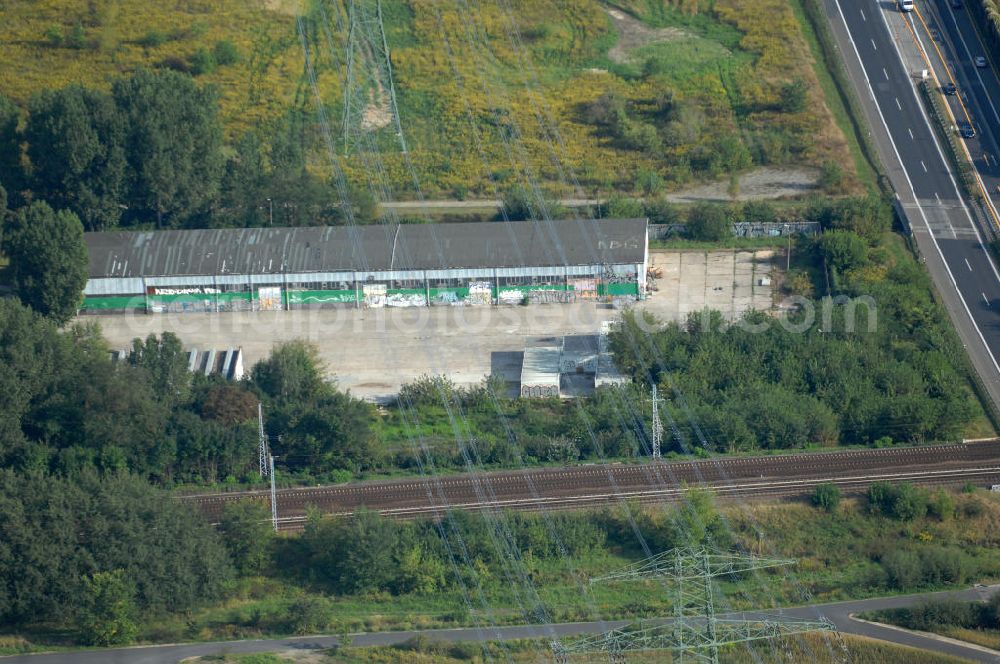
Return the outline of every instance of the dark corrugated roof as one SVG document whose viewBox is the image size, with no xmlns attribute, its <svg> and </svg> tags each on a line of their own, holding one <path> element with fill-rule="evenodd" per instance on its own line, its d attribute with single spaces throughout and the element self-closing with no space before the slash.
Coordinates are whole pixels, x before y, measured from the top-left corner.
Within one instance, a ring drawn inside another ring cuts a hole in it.
<svg viewBox="0 0 1000 664">
<path fill-rule="evenodd" d="M 645 219 L 584 220 L 402 225 L 388 224 L 354 227 L 267 228 L 86 233 L 85 238 L 90 256 L 90 278 L 94 278 L 319 272 L 583 265 L 603 263 L 639 263 L 644 258 L 646 225 Z"/>
</svg>

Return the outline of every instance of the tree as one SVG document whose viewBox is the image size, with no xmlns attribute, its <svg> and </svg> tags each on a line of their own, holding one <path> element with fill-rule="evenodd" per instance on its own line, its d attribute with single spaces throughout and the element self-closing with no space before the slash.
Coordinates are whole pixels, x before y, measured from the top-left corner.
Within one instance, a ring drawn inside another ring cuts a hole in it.
<svg viewBox="0 0 1000 664">
<path fill-rule="evenodd" d="M 330 608 L 326 598 L 306 595 L 298 598 L 289 605 L 288 612 L 290 629 L 294 634 L 303 635 L 319 632 L 326 627 L 330 619 Z"/>
<path fill-rule="evenodd" d="M 782 86 L 780 91 L 778 107 L 782 112 L 789 113 L 797 113 L 801 112 L 805 109 L 808 98 L 808 86 L 804 80 L 798 78 Z"/>
<path fill-rule="evenodd" d="M 144 342 L 139 339 L 133 340 L 133 347 L 129 357 L 129 364 L 142 368 L 149 372 L 151 378 L 150 383 L 157 396 L 170 406 L 187 402 L 190 396 L 191 374 L 188 369 L 188 359 L 179 338 L 171 332 L 164 332 L 158 340 L 155 334 L 150 334 Z"/>
<path fill-rule="evenodd" d="M 271 553 L 270 548 L 274 534 L 267 506 L 261 502 L 238 501 L 225 506 L 220 527 L 223 541 L 237 570 L 245 576 L 262 572 L 268 564 Z"/>
<path fill-rule="evenodd" d="M 167 70 L 153 71 L 141 70 L 129 78 L 116 81 L 111 89 L 114 99 L 124 117 L 127 129 L 126 154 L 130 177 L 130 218 L 142 219 L 145 215 L 155 218 L 158 226 L 179 224 L 207 208 L 217 197 L 223 168 L 222 132 L 217 113 L 217 94 L 211 89 L 198 87 L 190 76 Z"/>
<path fill-rule="evenodd" d="M 135 594 L 134 586 L 128 581 L 122 569 L 117 569 L 110 572 L 97 572 L 83 579 L 84 585 L 83 608 L 79 621 L 81 636 L 93 645 L 101 646 L 120 645 L 130 643 L 137 633 Z"/>
<path fill-rule="evenodd" d="M 271 398 L 284 402 L 311 403 L 333 391 L 332 386 L 324 379 L 316 347 L 302 341 L 292 341 L 280 345 L 273 349 L 269 357 L 255 364 L 251 372 L 252 382 Z"/>
<path fill-rule="evenodd" d="M 76 215 L 66 210 L 54 211 L 47 203 L 37 202 L 17 211 L 3 239 L 3 250 L 10 260 L 10 271 L 15 290 L 21 301 L 60 324 L 69 320 L 76 312 L 88 277 L 89 259 L 83 237 L 83 227 Z"/>
<path fill-rule="evenodd" d="M 32 165 L 32 187 L 36 196 L 60 208 L 68 208 L 78 215 L 88 230 L 100 230 L 117 226 L 126 195 L 125 124 L 110 95 L 74 85 L 58 91 L 45 91 L 32 100 L 24 134 L 28 144 L 27 152 Z"/>
<path fill-rule="evenodd" d="M 21 161 L 21 139 L 18 132 L 19 112 L 16 106 L 4 95 L 0 94 L 0 185 L 6 190 L 9 197 L 15 204 L 20 202 L 20 196 L 24 185 Z"/>
<path fill-rule="evenodd" d="M 818 507 L 830 513 L 835 512 L 840 502 L 841 496 L 840 490 L 836 485 L 829 483 L 824 483 L 817 486 L 811 498 L 813 504 Z"/>
<path fill-rule="evenodd" d="M 819 252 L 830 268 L 839 271 L 849 270 L 861 267 L 867 262 L 867 245 L 864 239 L 849 231 L 841 231 L 831 230 L 823 233 L 818 242 Z"/>
<path fill-rule="evenodd" d="M 697 204 L 690 210 L 687 225 L 690 237 L 695 240 L 712 241 L 719 241 L 731 235 L 731 226 L 725 208 L 720 205 L 702 202 Z"/>
</svg>

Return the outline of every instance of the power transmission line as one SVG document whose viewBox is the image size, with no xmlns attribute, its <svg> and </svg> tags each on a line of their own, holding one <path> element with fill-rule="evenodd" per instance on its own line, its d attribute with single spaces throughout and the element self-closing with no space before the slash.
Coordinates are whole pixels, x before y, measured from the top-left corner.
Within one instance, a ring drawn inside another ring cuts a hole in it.
<svg viewBox="0 0 1000 664">
<path fill-rule="evenodd" d="M 669 619 L 642 622 L 565 644 L 553 642 L 551 646 L 558 663 L 568 664 L 572 655 L 605 651 L 611 663 L 624 662 L 625 653 L 645 651 L 666 650 L 676 653 L 679 661 L 688 660 L 718 664 L 720 648 L 727 645 L 772 639 L 809 632 L 835 630 L 834 625 L 826 620 L 813 621 L 766 614 L 755 614 L 738 618 L 720 618 L 716 615 L 714 597 L 714 578 L 737 575 L 756 570 L 794 565 L 794 560 L 743 555 L 710 553 L 704 548 L 689 547 L 669 550 L 607 575 L 591 579 L 591 583 L 660 578 L 672 586 L 674 615 Z"/>
<path fill-rule="evenodd" d="M 659 401 L 657 387 L 655 382 L 652 387 L 652 426 L 651 430 L 652 436 L 651 442 L 652 446 L 652 458 L 657 459 L 661 458 L 661 447 L 663 435 L 663 425 L 659 415 Z"/>
<path fill-rule="evenodd" d="M 269 472 L 269 464 L 268 460 L 269 454 L 267 437 L 265 433 L 262 412 L 262 404 L 258 402 L 258 433 L 259 437 L 258 452 L 259 469 L 260 477 L 263 478 L 267 476 Z"/>
<path fill-rule="evenodd" d="M 344 153 L 348 155 L 357 145 L 361 134 L 377 129 L 380 121 L 374 118 L 380 110 L 391 115 L 402 152 L 407 152 L 398 112 L 389 51 L 384 29 L 381 0 L 350 0 L 347 9 L 348 30 L 346 54 L 346 77 L 343 98 L 342 132 Z"/>
</svg>

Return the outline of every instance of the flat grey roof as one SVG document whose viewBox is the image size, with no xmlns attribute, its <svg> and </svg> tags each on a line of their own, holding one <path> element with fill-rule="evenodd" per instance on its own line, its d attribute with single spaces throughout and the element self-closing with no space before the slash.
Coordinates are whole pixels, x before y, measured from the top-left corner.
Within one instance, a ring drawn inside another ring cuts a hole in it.
<svg viewBox="0 0 1000 664">
<path fill-rule="evenodd" d="M 578 220 L 436 224 L 382 224 L 359 226 L 110 232 L 85 233 L 85 239 L 90 255 L 90 278 L 118 278 L 354 271 L 368 271 L 557 266 L 642 263 L 645 253 L 646 219 L 605 219 L 601 220 Z"/>
</svg>

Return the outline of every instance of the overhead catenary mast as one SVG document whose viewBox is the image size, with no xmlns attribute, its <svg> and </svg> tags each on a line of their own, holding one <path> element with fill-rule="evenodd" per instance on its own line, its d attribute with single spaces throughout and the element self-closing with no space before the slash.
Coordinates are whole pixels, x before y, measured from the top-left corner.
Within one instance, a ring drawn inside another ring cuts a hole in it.
<svg viewBox="0 0 1000 664">
<path fill-rule="evenodd" d="M 258 403 L 258 408 L 259 442 L 258 449 L 259 473 L 261 478 L 267 477 L 270 469 L 269 460 L 269 453 L 267 439 L 264 428 L 262 412 L 262 404 Z"/>
</svg>

